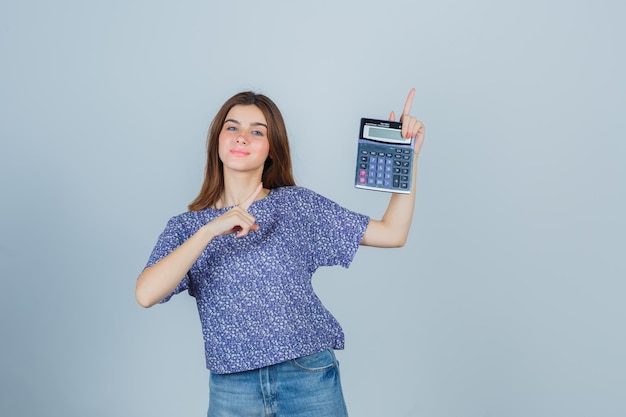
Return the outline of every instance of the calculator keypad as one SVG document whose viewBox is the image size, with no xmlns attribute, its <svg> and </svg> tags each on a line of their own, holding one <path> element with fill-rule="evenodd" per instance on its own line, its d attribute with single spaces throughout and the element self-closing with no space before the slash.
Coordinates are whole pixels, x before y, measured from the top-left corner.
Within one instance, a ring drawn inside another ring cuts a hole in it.
<svg viewBox="0 0 626 417">
<path fill-rule="evenodd" d="M 411 177 L 413 157 L 412 156 L 412 148 L 389 145 L 383 145 L 368 143 L 359 143 L 357 167 L 356 180 L 356 186 L 359 187 L 380 189 L 381 191 L 410 192 L 411 184 Z"/>
</svg>

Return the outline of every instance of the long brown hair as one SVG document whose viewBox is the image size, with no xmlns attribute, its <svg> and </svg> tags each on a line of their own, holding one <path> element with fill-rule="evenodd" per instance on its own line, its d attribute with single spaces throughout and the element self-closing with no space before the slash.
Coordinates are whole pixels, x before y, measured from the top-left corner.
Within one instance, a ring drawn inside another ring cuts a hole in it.
<svg viewBox="0 0 626 417">
<path fill-rule="evenodd" d="M 296 185 L 293 176 L 288 137 L 282 114 L 274 102 L 266 96 L 249 91 L 238 93 L 225 102 L 212 121 L 209 131 L 207 142 L 207 160 L 204 179 L 199 195 L 195 199 L 188 207 L 191 212 L 215 206 L 224 191 L 223 165 L 218 155 L 219 143 L 219 135 L 229 111 L 236 105 L 254 105 L 259 108 L 264 115 L 268 124 L 269 155 L 265 162 L 262 178 L 263 186 L 269 189 L 285 186 Z"/>
</svg>

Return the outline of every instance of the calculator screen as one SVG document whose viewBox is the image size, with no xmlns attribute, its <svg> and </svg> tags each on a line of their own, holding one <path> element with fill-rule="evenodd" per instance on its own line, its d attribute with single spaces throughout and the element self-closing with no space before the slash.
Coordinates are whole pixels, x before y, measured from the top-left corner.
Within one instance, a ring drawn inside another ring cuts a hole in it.
<svg viewBox="0 0 626 417">
<path fill-rule="evenodd" d="M 369 127 L 369 134 L 384 138 L 397 140 L 401 140 L 403 139 L 401 133 L 401 131 L 388 129 L 377 128 L 373 127 Z"/>
</svg>

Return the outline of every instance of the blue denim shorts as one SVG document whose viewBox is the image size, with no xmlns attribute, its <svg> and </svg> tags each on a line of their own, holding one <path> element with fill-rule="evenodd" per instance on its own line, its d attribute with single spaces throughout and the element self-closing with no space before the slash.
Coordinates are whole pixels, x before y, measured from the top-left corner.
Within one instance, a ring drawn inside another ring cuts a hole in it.
<svg viewBox="0 0 626 417">
<path fill-rule="evenodd" d="M 338 362 L 332 350 L 328 349 L 317 353 L 255 370 L 223 375 L 211 373 L 209 381 L 209 400 L 208 417 L 348 417 L 341 386 Z"/>
</svg>

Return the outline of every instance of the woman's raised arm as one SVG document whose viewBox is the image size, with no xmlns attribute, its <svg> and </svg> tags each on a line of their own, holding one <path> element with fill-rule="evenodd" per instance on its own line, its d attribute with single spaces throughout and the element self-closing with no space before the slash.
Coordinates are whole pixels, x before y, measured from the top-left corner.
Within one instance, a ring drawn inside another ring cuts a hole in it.
<svg viewBox="0 0 626 417">
<path fill-rule="evenodd" d="M 415 203 L 415 188 L 419 154 L 424 141 L 425 129 L 421 121 L 410 115 L 415 89 L 411 89 L 407 98 L 400 120 L 402 124 L 402 136 L 406 138 L 415 138 L 413 179 L 412 177 L 413 191 L 409 194 L 392 194 L 387 208 L 381 220 L 371 220 L 361 241 L 362 245 L 378 247 L 402 247 L 406 242 L 412 221 Z M 395 114 L 392 110 L 389 119 L 395 121 Z"/>
</svg>

